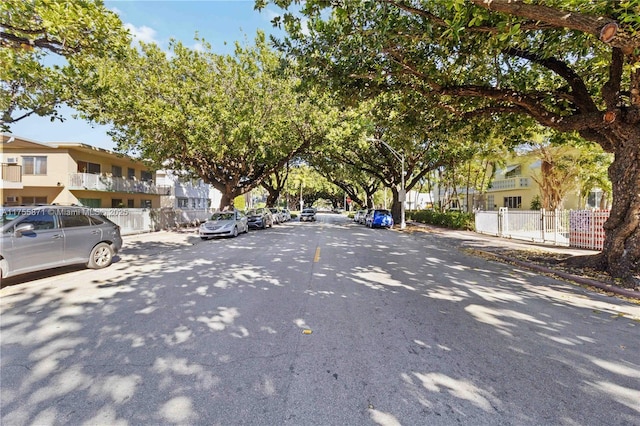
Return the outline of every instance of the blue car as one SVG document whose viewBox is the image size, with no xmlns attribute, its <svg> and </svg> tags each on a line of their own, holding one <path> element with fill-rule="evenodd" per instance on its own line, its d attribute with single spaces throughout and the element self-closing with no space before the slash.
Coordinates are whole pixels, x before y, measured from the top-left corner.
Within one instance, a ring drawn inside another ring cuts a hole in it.
<svg viewBox="0 0 640 426">
<path fill-rule="evenodd" d="M 372 228 L 380 227 L 389 228 L 393 226 L 394 222 L 390 211 L 385 209 L 375 209 L 371 214 L 367 216 L 367 221 L 366 225 Z"/>
</svg>

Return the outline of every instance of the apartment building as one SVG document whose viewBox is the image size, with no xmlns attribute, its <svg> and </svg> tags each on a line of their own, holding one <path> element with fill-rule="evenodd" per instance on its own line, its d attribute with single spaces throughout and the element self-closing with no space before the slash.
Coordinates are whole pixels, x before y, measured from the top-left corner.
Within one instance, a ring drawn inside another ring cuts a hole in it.
<svg viewBox="0 0 640 426">
<path fill-rule="evenodd" d="M 46 144 L 7 134 L 2 134 L 2 187 L 0 191 L 0 199 L 3 205 L 8 206 L 58 203 L 62 205 L 76 204 L 98 208 L 159 208 L 161 194 L 166 194 L 169 189 L 156 185 L 153 173 L 141 162 L 126 156 L 103 149 L 80 143 L 50 143 Z"/>
<path fill-rule="evenodd" d="M 156 172 L 156 184 L 169 190 L 161 197 L 161 207 L 185 210 L 204 210 L 212 208 L 218 208 L 222 196 L 221 192 L 217 190 L 210 185 L 204 183 L 202 179 L 198 178 L 191 178 L 175 171 L 171 170 L 160 170 Z"/>
<path fill-rule="evenodd" d="M 497 170 L 485 192 L 479 192 L 471 188 L 458 188 L 454 191 L 450 189 L 438 188 L 434 190 L 435 204 L 453 210 L 469 211 L 474 210 L 496 210 L 502 207 L 513 209 L 530 210 L 537 197 L 541 198 L 540 188 L 534 177 L 540 175 L 541 161 L 535 161 L 530 163 L 518 161 L 515 157 L 508 165 Z M 585 201 L 580 197 L 578 185 L 566 194 L 562 202 L 562 209 L 573 209 L 599 208 L 600 200 L 603 196 L 603 192 L 598 189 L 591 192 Z"/>
</svg>

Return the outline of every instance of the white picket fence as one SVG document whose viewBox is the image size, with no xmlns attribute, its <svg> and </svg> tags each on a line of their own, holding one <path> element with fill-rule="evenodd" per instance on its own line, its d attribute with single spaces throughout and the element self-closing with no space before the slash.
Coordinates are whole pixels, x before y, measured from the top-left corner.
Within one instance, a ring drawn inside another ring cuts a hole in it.
<svg viewBox="0 0 640 426">
<path fill-rule="evenodd" d="M 502 237 L 556 245 L 584 248 L 594 250 L 602 250 L 604 239 L 604 231 L 602 227 L 609 215 L 609 211 L 579 210 L 563 210 L 547 211 L 543 209 L 538 211 L 522 210 L 510 210 L 506 208 L 501 208 L 496 211 L 480 211 L 476 213 L 475 220 L 476 232 Z"/>
</svg>

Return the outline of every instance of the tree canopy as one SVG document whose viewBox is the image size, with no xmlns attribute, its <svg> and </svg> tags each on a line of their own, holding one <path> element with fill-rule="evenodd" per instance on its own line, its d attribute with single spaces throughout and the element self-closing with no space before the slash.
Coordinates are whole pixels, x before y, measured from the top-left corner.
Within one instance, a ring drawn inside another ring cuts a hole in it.
<svg viewBox="0 0 640 426">
<path fill-rule="evenodd" d="M 531 120 L 561 132 L 576 132 L 585 139 L 598 143 L 604 150 L 616 154 L 608 173 L 613 184 L 612 210 L 605 226 L 606 235 L 603 253 L 588 260 L 590 265 L 607 270 L 633 288 L 639 281 L 632 276 L 640 269 L 640 132 L 640 2 L 633 0 L 623 2 L 564 0 L 491 0 L 383 0 L 376 2 L 364 0 L 337 1 L 309 0 L 300 5 L 295 0 L 276 0 L 277 5 L 287 8 L 296 4 L 296 10 L 274 20 L 274 24 L 284 26 L 289 36 L 284 40 L 274 40 L 280 48 L 296 59 L 306 76 L 344 94 L 346 99 L 369 98 L 381 92 L 415 92 L 429 100 L 432 106 L 466 119 L 507 114 L 525 124 Z M 256 7 L 262 7 L 269 1 L 257 0 Z"/>
<path fill-rule="evenodd" d="M 331 128 L 332 112 L 322 110 L 324 103 L 309 92 L 303 94 L 296 91 L 300 81 L 291 73 L 285 61 L 267 46 L 264 34 L 258 33 L 254 46 L 237 45 L 234 55 L 219 55 L 211 52 L 209 45 L 203 40 L 204 50 L 189 49 L 179 42 L 172 42 L 169 55 L 154 44 L 142 44 L 139 52 L 131 52 L 126 61 L 118 66 L 108 62 L 97 65 L 108 78 L 109 91 L 92 100 L 80 104 L 79 108 L 93 121 L 114 124 L 111 133 L 120 150 L 134 153 L 157 168 L 165 167 L 189 170 L 223 193 L 220 207 L 233 206 L 233 199 L 259 185 L 267 177 L 279 169 L 304 148 L 322 139 L 324 132 Z"/>
<path fill-rule="evenodd" d="M 6 0 L 0 2 L 0 120 L 0 130 L 9 130 L 11 124 L 32 115 L 48 116 L 52 119 L 62 119 L 57 109 L 63 103 L 73 103 L 76 99 L 91 95 L 78 93 L 78 84 L 94 73 L 85 60 L 94 57 L 116 57 L 123 54 L 130 43 L 130 37 L 117 15 L 104 7 L 102 1 L 78 0 L 42 1 Z"/>
</svg>

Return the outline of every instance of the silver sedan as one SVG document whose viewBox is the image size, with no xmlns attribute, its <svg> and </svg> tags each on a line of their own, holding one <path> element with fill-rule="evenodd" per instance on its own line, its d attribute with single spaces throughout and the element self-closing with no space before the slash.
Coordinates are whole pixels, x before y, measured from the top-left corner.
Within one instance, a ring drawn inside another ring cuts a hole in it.
<svg viewBox="0 0 640 426">
<path fill-rule="evenodd" d="M 240 233 L 247 233 L 249 230 L 247 216 L 243 213 L 239 211 L 223 211 L 221 212 L 214 212 L 210 218 L 200 226 L 199 231 L 200 238 L 204 240 L 214 237 L 221 236 L 228 236 L 235 237 Z"/>
</svg>

